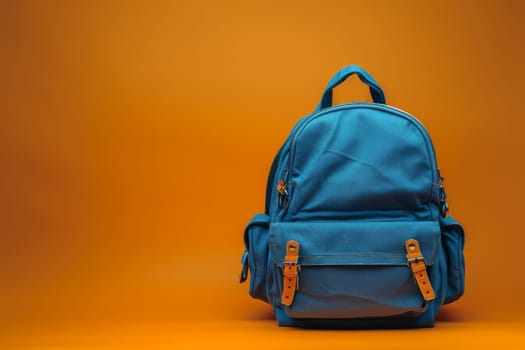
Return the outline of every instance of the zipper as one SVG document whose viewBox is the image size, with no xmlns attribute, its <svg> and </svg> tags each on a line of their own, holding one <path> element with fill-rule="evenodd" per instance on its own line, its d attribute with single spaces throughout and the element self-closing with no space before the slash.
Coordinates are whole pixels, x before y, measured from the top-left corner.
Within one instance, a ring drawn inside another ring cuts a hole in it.
<svg viewBox="0 0 525 350">
<path fill-rule="evenodd" d="M 427 146 L 427 150 L 430 149 L 429 156 L 431 163 L 434 165 L 431 170 L 432 172 L 432 184 L 438 183 L 437 161 L 433 145 L 429 135 L 425 128 L 419 120 L 406 112 L 398 108 L 382 104 L 361 102 L 363 103 L 356 103 L 344 104 L 322 110 L 303 119 L 303 123 L 297 126 L 296 130 L 291 137 L 288 164 L 287 170 L 293 168 L 295 153 L 296 142 L 298 137 L 308 124 L 308 123 L 325 114 L 341 110 L 346 110 L 360 107 L 364 107 L 389 112 L 397 112 L 396 115 L 404 118 L 413 123 L 418 129 L 422 135 Z M 288 179 L 289 171 L 287 177 L 282 179 L 286 183 L 288 183 Z M 432 187 L 430 192 L 432 193 Z"/>
</svg>

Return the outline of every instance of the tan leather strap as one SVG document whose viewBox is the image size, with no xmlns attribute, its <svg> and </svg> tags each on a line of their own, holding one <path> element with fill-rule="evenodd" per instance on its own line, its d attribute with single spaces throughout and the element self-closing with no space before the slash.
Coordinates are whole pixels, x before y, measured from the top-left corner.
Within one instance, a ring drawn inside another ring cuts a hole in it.
<svg viewBox="0 0 525 350">
<path fill-rule="evenodd" d="M 292 304 L 295 292 L 298 287 L 298 271 L 300 270 L 300 266 L 298 265 L 299 249 L 299 245 L 295 240 L 291 240 L 287 242 L 285 259 L 283 263 L 283 290 L 281 300 L 282 304 L 288 306 Z"/>
<path fill-rule="evenodd" d="M 405 242 L 405 247 L 407 252 L 407 256 L 408 262 L 413 274 L 415 280 L 423 296 L 424 300 L 429 301 L 435 299 L 435 294 L 427 273 L 424 258 L 421 252 L 418 241 L 414 239 L 410 239 Z"/>
</svg>

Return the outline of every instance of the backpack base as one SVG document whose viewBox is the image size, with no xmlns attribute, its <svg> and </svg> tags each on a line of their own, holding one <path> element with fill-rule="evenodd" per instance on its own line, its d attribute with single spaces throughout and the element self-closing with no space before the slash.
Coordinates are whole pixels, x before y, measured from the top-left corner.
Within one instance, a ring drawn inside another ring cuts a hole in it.
<svg viewBox="0 0 525 350">
<path fill-rule="evenodd" d="M 276 317 L 279 326 L 286 327 L 296 327 L 312 329 L 396 329 L 419 328 L 433 328 L 435 325 L 435 314 L 432 302 L 426 310 L 426 311 L 418 316 L 412 315 L 399 316 L 390 318 L 372 318 L 350 319 L 330 319 L 308 318 L 292 318 L 287 316 L 281 307 L 275 306 L 274 310 Z"/>
</svg>

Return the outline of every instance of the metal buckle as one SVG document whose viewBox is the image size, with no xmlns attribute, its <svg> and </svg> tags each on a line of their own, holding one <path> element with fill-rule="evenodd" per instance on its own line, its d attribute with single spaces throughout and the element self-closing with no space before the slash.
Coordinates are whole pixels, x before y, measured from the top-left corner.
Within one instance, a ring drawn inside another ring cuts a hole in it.
<svg viewBox="0 0 525 350">
<path fill-rule="evenodd" d="M 296 270 L 299 271 L 301 270 L 301 266 L 297 263 L 299 262 L 295 262 L 283 261 L 283 266 L 294 266 L 298 269 Z"/>
<path fill-rule="evenodd" d="M 408 258 L 408 254 L 407 256 L 407 260 L 408 264 L 413 263 L 411 262 L 416 262 L 416 263 L 420 261 L 423 261 L 424 263 L 425 260 L 423 256 L 414 258 Z"/>
</svg>

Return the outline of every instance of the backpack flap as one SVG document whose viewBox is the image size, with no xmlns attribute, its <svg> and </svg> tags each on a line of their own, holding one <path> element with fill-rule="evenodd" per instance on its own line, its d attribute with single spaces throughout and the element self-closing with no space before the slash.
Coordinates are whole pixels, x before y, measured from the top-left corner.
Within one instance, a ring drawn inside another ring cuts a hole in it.
<svg viewBox="0 0 525 350">
<path fill-rule="evenodd" d="M 420 288 L 411 267 L 405 244 L 415 240 L 419 245 L 424 273 L 428 275 L 427 283 L 431 284 L 439 297 L 442 293 L 441 282 L 439 277 L 440 229 L 436 222 L 283 222 L 271 224 L 269 240 L 271 252 L 274 292 L 281 297 L 286 284 L 284 273 L 288 262 L 287 247 L 290 242 L 296 242 L 298 250 L 296 290 L 289 305 L 282 305 L 287 316 L 297 318 L 349 318 L 402 316 L 418 315 L 425 311 L 428 303 Z M 281 304 L 277 297 L 273 304 Z"/>
</svg>

